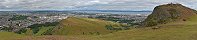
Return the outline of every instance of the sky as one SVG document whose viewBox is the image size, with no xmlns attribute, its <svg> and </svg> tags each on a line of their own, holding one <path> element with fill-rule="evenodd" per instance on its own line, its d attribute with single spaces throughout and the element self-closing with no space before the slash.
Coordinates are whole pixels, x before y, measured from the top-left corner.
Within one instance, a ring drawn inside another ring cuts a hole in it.
<svg viewBox="0 0 197 40">
<path fill-rule="evenodd" d="M 0 10 L 153 10 L 154 7 L 158 5 L 170 3 L 180 3 L 188 7 L 195 9 L 197 9 L 197 6 L 194 6 L 197 4 L 197 0 L 0 0 Z"/>
</svg>

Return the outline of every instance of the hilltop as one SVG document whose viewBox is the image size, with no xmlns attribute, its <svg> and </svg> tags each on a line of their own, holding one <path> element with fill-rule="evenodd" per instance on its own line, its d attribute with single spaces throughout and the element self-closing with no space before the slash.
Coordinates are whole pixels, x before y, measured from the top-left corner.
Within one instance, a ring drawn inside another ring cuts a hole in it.
<svg viewBox="0 0 197 40">
<path fill-rule="evenodd" d="M 63 20 L 60 22 L 59 27 L 56 27 L 53 31 L 55 32 L 51 34 L 64 35 L 95 35 L 106 34 L 111 33 L 118 30 L 125 30 L 122 28 L 126 28 L 121 26 L 124 26 L 122 25 L 121 24 L 109 21 L 99 20 L 97 19 L 83 18 L 70 17 L 70 18 Z"/>
<path fill-rule="evenodd" d="M 183 4 L 171 4 L 173 3 L 169 4 L 161 5 L 155 7 L 152 13 L 153 14 L 150 14 L 147 18 L 142 24 L 144 26 L 153 26 L 161 24 L 165 24 L 170 22 L 179 21 L 187 21 L 188 18 L 197 14 L 197 11 L 194 10 L 182 5 Z"/>
</svg>

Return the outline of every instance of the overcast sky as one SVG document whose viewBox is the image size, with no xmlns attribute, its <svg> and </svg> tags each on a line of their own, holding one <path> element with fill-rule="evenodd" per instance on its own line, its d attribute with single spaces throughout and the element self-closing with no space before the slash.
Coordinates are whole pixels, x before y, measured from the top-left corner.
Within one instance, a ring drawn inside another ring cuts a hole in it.
<svg viewBox="0 0 197 40">
<path fill-rule="evenodd" d="M 103 9 L 114 10 L 152 10 L 155 6 L 159 5 L 173 2 L 174 3 L 180 3 L 188 7 L 195 9 L 197 9 L 197 0 L 0 0 L 0 10 L 13 10 L 13 9 L 17 10 L 24 9 L 29 9 L 33 10 L 34 9 L 51 9 L 62 10 L 62 9 L 66 10 L 70 10 L 74 9 L 72 10 L 81 9 L 90 9 L 94 10 L 97 9 L 101 9 L 105 10 Z"/>
</svg>

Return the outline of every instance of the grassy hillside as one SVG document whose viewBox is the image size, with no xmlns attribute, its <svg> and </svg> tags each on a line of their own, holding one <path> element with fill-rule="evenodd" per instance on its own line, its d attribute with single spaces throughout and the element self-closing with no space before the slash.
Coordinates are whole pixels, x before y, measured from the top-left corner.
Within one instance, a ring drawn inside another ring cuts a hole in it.
<svg viewBox="0 0 197 40">
<path fill-rule="evenodd" d="M 167 4 L 163 5 L 160 5 L 154 8 L 153 13 L 152 11 L 152 15 L 151 13 L 143 23 L 142 25 L 148 27 L 157 25 L 161 24 L 165 24 L 170 22 L 179 21 L 185 21 L 189 18 L 187 17 L 193 16 L 197 14 L 197 12 L 192 9 L 189 8 L 180 4 Z"/>
<path fill-rule="evenodd" d="M 197 21 L 197 16 L 194 16 L 190 18 L 189 17 L 188 21 L 182 21 L 176 22 L 165 24 L 163 24 L 155 26 L 154 27 L 157 27 L 158 26 L 162 28 L 154 29 L 153 28 L 153 27 L 138 28 L 132 28 L 131 30 L 121 31 L 117 32 L 104 35 L 96 35 L 98 36 L 93 35 L 89 36 L 91 35 L 87 36 L 89 35 L 78 35 L 62 36 L 41 36 L 37 37 L 27 38 L 25 39 L 37 39 L 52 38 L 59 37 L 61 39 L 65 37 L 66 38 L 62 40 L 197 40 L 197 23 L 196 19 Z"/>
<path fill-rule="evenodd" d="M 130 30 L 126 31 L 123 31 L 115 33 L 105 35 L 97 37 L 101 39 L 112 40 L 124 40 L 122 39 L 129 40 L 197 40 L 197 28 L 196 30 L 197 26 L 197 22 L 196 19 L 197 21 L 197 16 L 195 16 L 191 18 L 187 21 L 183 22 L 176 22 L 167 24 L 157 25 L 158 26 L 162 27 L 158 29 L 152 29 L 152 27 L 140 28 Z"/>
<path fill-rule="evenodd" d="M 121 27 L 123 26 L 118 23 L 110 22 L 111 21 L 98 20 L 96 19 L 82 18 L 71 17 L 67 19 L 61 21 L 59 26 L 61 27 L 57 27 L 52 31 L 55 31 L 51 34 L 58 35 L 94 35 L 105 34 L 110 33 L 117 30 L 110 30 L 105 27 L 109 26 L 113 29 L 117 28 L 118 30 L 118 27 L 121 31 L 123 29 Z"/>
</svg>

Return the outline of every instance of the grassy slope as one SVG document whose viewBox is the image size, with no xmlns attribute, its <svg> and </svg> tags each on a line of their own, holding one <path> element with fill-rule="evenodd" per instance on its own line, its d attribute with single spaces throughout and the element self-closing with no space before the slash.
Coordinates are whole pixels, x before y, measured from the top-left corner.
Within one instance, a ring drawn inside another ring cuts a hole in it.
<svg viewBox="0 0 197 40">
<path fill-rule="evenodd" d="M 196 30 L 197 26 L 197 16 L 190 18 L 188 21 L 184 22 L 177 22 L 161 25 L 157 25 L 162 27 L 160 29 L 156 29 L 148 28 L 149 27 L 145 28 L 133 29 L 131 30 L 119 32 L 110 34 L 97 37 L 98 38 L 108 40 L 124 40 L 122 39 L 129 40 L 197 40 L 197 28 Z"/>
<path fill-rule="evenodd" d="M 83 34 L 84 35 L 95 34 L 99 33 L 97 34 L 106 34 L 111 32 L 113 32 L 108 30 L 104 27 L 107 25 L 113 25 L 115 27 L 119 27 L 121 26 L 117 23 L 104 21 L 102 20 L 93 19 L 85 18 L 78 18 L 72 17 L 67 19 L 66 19 L 62 21 L 61 21 L 60 25 L 61 27 L 55 29 L 53 34 L 62 35 L 79 35 Z"/>
</svg>

